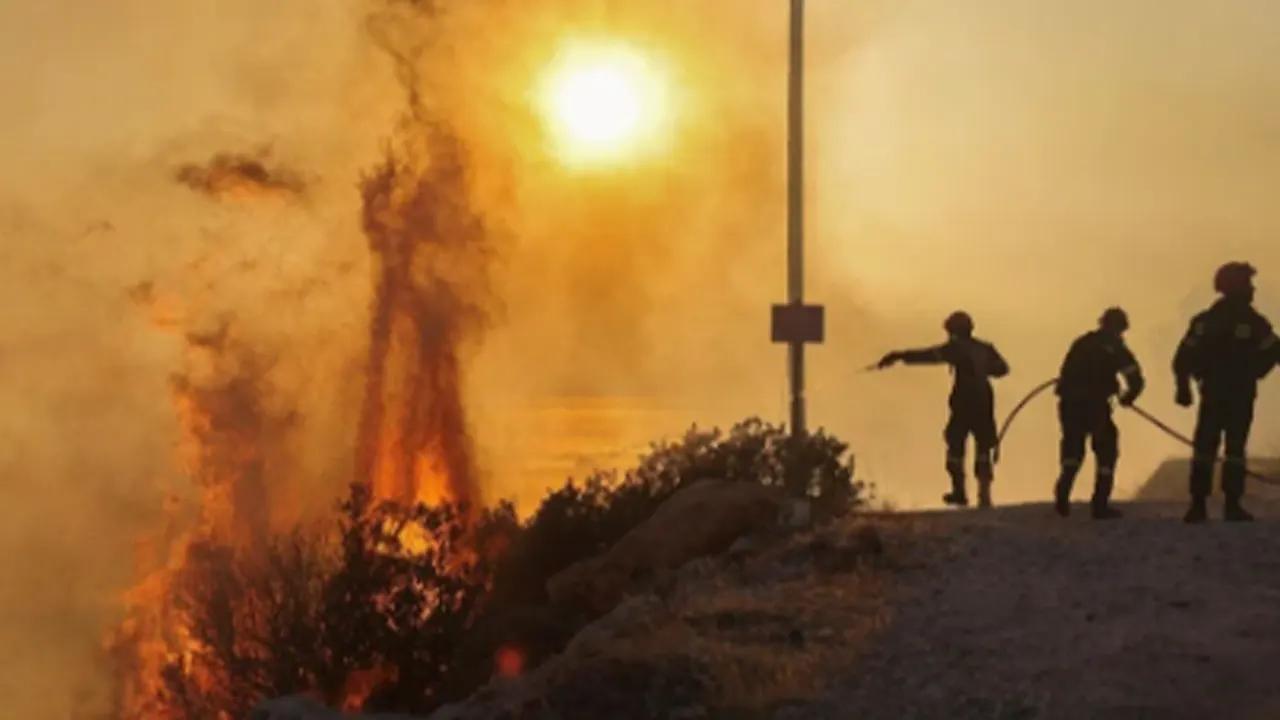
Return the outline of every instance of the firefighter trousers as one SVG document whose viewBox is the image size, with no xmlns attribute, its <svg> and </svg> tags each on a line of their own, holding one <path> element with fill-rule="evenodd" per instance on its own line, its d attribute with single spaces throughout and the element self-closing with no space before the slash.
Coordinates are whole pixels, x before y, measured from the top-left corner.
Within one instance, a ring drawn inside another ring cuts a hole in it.
<svg viewBox="0 0 1280 720">
<path fill-rule="evenodd" d="M 1109 399 L 1078 401 L 1064 398 L 1059 405 L 1059 416 L 1062 434 L 1060 448 L 1060 473 L 1056 489 L 1057 495 L 1068 497 L 1084 459 L 1087 440 L 1093 450 L 1096 464 L 1095 484 L 1092 502 L 1095 506 L 1105 506 L 1109 501 L 1114 485 L 1115 470 L 1119 452 L 1118 430 L 1114 422 Z"/>
<path fill-rule="evenodd" d="M 996 424 L 993 403 L 976 404 L 954 404 L 944 434 L 947 451 L 946 469 L 951 480 L 954 492 L 961 496 L 965 496 L 965 464 L 967 439 L 972 435 L 975 443 L 975 456 L 974 471 L 981 489 L 988 487 L 994 478 L 992 454 L 997 440 Z"/>
<path fill-rule="evenodd" d="M 1246 447 L 1253 419 L 1254 399 L 1252 393 L 1212 393 L 1202 395 L 1194 438 L 1194 451 L 1190 481 L 1190 493 L 1194 499 L 1202 500 L 1211 494 L 1213 475 L 1220 447 L 1225 444 L 1225 457 L 1222 473 L 1222 485 L 1223 493 L 1228 502 L 1238 502 L 1244 493 L 1246 468 Z"/>
</svg>

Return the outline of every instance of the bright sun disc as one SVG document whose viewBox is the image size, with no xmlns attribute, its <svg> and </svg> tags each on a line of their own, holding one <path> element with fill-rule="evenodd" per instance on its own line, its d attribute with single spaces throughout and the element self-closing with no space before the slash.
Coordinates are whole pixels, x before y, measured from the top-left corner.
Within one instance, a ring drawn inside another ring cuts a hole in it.
<svg viewBox="0 0 1280 720">
<path fill-rule="evenodd" d="M 662 82 L 658 72 L 643 55 L 621 46 L 578 47 L 563 52 L 549 72 L 542 93 L 543 109 L 562 159 L 571 163 L 592 163 L 616 161 L 641 149 L 660 133 L 665 113 Z"/>
</svg>

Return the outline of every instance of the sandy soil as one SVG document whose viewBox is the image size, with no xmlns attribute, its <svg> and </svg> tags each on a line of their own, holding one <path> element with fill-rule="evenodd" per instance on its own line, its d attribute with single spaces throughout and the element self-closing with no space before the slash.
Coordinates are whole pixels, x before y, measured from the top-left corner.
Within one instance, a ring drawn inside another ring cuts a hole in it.
<svg viewBox="0 0 1280 720">
<path fill-rule="evenodd" d="M 1128 515 L 1120 521 L 1094 522 L 1080 505 L 1070 519 L 1057 518 L 1047 505 L 1016 506 L 987 511 L 908 513 L 884 522 L 909 525 L 911 538 L 887 599 L 891 615 L 858 658 L 819 701 L 782 712 L 774 717 L 831 719 L 990 718 L 1082 719 L 1193 718 L 1280 718 L 1280 503 L 1256 499 L 1249 505 L 1265 519 L 1253 524 L 1186 526 L 1180 522 L 1182 504 L 1160 503 L 1121 505 Z"/>
</svg>

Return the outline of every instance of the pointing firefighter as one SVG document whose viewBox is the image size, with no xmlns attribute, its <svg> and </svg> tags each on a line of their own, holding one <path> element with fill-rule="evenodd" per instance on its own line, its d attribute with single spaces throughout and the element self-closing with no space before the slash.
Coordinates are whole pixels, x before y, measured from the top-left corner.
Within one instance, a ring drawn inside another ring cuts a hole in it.
<svg viewBox="0 0 1280 720">
<path fill-rule="evenodd" d="M 1124 342 L 1123 335 L 1129 326 L 1127 314 L 1120 308 L 1110 308 L 1100 317 L 1098 329 L 1082 335 L 1070 347 L 1060 371 L 1057 387 L 1062 435 L 1060 449 L 1061 471 L 1055 487 L 1055 511 L 1064 517 L 1069 515 L 1071 489 L 1084 459 L 1086 439 L 1090 441 L 1096 460 L 1096 476 L 1091 505 L 1091 516 L 1096 519 L 1113 519 L 1121 516 L 1121 512 L 1109 505 L 1118 454 L 1118 431 L 1112 417 L 1111 398 L 1120 393 L 1119 375 L 1125 378 L 1125 392 L 1118 398 L 1121 405 L 1130 406 L 1143 391 L 1145 384 L 1139 364 Z"/>
<path fill-rule="evenodd" d="M 1177 381 L 1176 403 L 1186 408 L 1193 404 L 1192 379 L 1199 385 L 1200 405 L 1196 426 L 1190 483 L 1191 505 L 1184 519 L 1187 523 L 1201 523 L 1207 520 L 1206 499 L 1210 492 L 1220 444 L 1225 440 L 1225 459 L 1222 472 L 1222 488 L 1225 499 L 1224 521 L 1250 521 L 1254 517 L 1241 506 L 1246 474 L 1245 452 L 1252 421 L 1258 382 L 1280 361 L 1280 342 L 1268 321 L 1252 307 L 1255 291 L 1253 279 L 1257 271 L 1248 263 L 1232 262 L 1221 267 L 1216 273 L 1214 285 L 1221 298 L 1207 310 L 1194 318 L 1175 355 L 1173 366 Z"/>
<path fill-rule="evenodd" d="M 944 327 L 949 337 L 946 343 L 930 348 L 890 352 L 877 364 L 882 370 L 900 362 L 910 365 L 949 364 L 954 379 L 949 401 L 950 417 L 944 432 L 947 449 L 946 468 L 952 483 L 952 490 L 943 497 L 945 503 L 957 506 L 968 506 L 964 463 L 967 439 L 972 434 L 976 447 L 975 474 L 978 480 L 979 506 L 991 507 L 990 486 L 993 480 L 992 452 L 997 439 L 994 411 L 994 394 L 990 379 L 1005 376 L 1010 371 L 1007 363 L 992 344 L 973 337 L 974 322 L 966 312 L 955 312 L 946 319 Z"/>
</svg>

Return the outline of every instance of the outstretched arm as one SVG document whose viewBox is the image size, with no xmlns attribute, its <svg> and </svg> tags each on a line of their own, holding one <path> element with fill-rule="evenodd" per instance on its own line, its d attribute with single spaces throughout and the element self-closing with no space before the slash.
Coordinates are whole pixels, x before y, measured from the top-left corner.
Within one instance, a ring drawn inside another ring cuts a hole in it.
<svg viewBox="0 0 1280 720">
<path fill-rule="evenodd" d="M 934 347 L 891 352 L 885 355 L 878 364 L 881 369 L 886 368 L 900 362 L 910 365 L 942 364 L 947 362 L 944 351 L 945 345 Z"/>
</svg>

